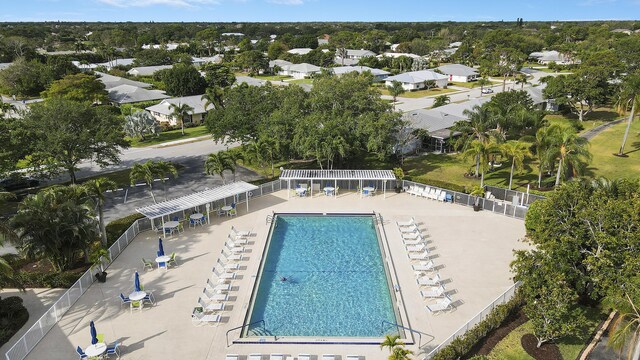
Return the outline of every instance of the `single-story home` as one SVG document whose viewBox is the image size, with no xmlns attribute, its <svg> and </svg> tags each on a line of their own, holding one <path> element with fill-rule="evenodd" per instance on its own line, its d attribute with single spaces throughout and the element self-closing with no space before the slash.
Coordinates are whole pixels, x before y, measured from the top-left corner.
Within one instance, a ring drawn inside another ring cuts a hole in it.
<svg viewBox="0 0 640 360">
<path fill-rule="evenodd" d="M 295 64 L 289 65 L 282 67 L 282 70 L 278 73 L 281 75 L 285 75 L 290 76 L 296 79 L 302 79 L 310 77 L 317 73 L 321 72 L 321 68 L 317 66 L 311 64 L 305 63 Z"/>
<path fill-rule="evenodd" d="M 349 59 L 355 59 L 359 60 L 365 57 L 377 56 L 376 55 L 373 51 L 361 49 L 360 50 L 356 49 L 346 49 L 346 58 Z"/>
<path fill-rule="evenodd" d="M 151 76 L 157 72 L 158 71 L 166 69 L 169 69 L 173 67 L 173 65 L 162 65 L 158 66 L 151 66 L 135 67 L 131 69 L 127 72 L 127 74 L 135 76 Z"/>
<path fill-rule="evenodd" d="M 71 61 L 75 66 L 82 71 L 86 71 L 93 70 L 99 67 L 104 67 L 109 70 L 116 66 L 128 66 L 132 65 L 135 59 L 133 58 L 124 58 L 122 59 L 115 59 L 111 61 L 100 63 L 83 64 L 78 61 Z"/>
<path fill-rule="evenodd" d="M 447 86 L 449 77 L 430 70 L 423 70 L 417 71 L 408 72 L 385 78 L 385 86 L 391 86 L 393 81 L 397 81 L 401 82 L 403 87 L 406 91 L 417 90 L 425 88 L 425 83 L 428 81 L 434 81 L 436 86 L 442 88 L 446 88 Z"/>
<path fill-rule="evenodd" d="M 311 52 L 314 49 L 308 48 L 295 48 L 287 51 L 288 53 L 298 55 L 305 55 Z"/>
<path fill-rule="evenodd" d="M 580 60 L 573 58 L 567 54 L 564 54 L 554 50 L 550 51 L 533 52 L 528 56 L 541 64 L 547 65 L 553 62 L 560 65 L 566 65 L 579 64 Z"/>
<path fill-rule="evenodd" d="M 419 59 L 422 57 L 420 56 L 415 54 L 409 53 L 402 53 L 390 52 L 386 52 L 382 54 L 377 56 L 379 58 L 385 57 L 392 58 L 396 58 L 404 56 L 404 57 L 408 57 L 415 60 L 415 59 Z"/>
<path fill-rule="evenodd" d="M 365 66 L 338 66 L 340 67 L 329 68 L 335 75 L 339 76 L 346 73 L 354 72 L 363 73 L 369 71 L 374 77 L 374 81 L 384 81 L 390 74 L 390 72 Z"/>
<path fill-rule="evenodd" d="M 186 124 L 190 123 L 197 124 L 202 124 L 206 115 L 209 110 L 213 109 L 213 105 L 209 105 L 205 110 L 205 102 L 202 98 L 202 95 L 195 95 L 193 96 L 170 98 L 163 100 L 158 104 L 146 108 L 157 121 L 163 123 L 167 123 L 172 126 L 180 125 L 177 120 L 172 114 L 173 112 L 172 105 L 188 104 L 193 110 L 182 120 Z"/>
<path fill-rule="evenodd" d="M 276 60 L 269 61 L 269 68 L 272 72 L 277 65 L 280 69 L 282 69 L 286 66 L 289 66 L 294 64 L 290 62 L 285 60 L 276 59 Z"/>
<path fill-rule="evenodd" d="M 176 43 L 170 43 L 166 44 L 146 44 L 142 45 L 142 49 L 164 49 L 168 51 L 172 51 L 177 49 L 180 45 L 184 45 L 182 44 Z M 187 45 L 188 44 L 183 44 L 185 45 Z"/>
<path fill-rule="evenodd" d="M 450 64 L 446 65 L 443 65 L 436 68 L 441 73 L 448 76 L 450 82 L 469 82 L 477 80 L 479 74 L 474 68 L 470 67 L 460 64 Z"/>
<path fill-rule="evenodd" d="M 201 66 L 208 63 L 213 63 L 218 64 L 222 62 L 223 60 L 223 55 L 213 55 L 215 56 L 207 57 L 192 57 L 192 64 L 197 67 Z"/>
<path fill-rule="evenodd" d="M 108 89 L 108 95 L 112 103 L 116 105 L 149 101 L 166 99 L 170 97 L 159 90 L 150 90 L 130 85 L 124 84 Z"/>
<path fill-rule="evenodd" d="M 153 85 L 146 83 L 132 80 L 128 79 L 107 74 L 105 73 L 97 72 L 95 73 L 101 77 L 97 78 L 104 84 L 106 89 L 108 90 L 115 87 L 122 85 L 128 85 L 137 87 L 142 88 L 148 88 Z"/>
<path fill-rule="evenodd" d="M 415 130 L 421 129 L 427 131 L 429 136 L 423 144 L 420 138 L 405 145 L 402 151 L 406 153 L 414 152 L 425 147 L 428 151 L 442 153 L 450 152 L 452 149 L 452 144 L 450 140 L 460 134 L 451 130 L 455 123 L 465 119 L 462 117 L 441 112 L 438 107 L 437 109 L 420 109 L 411 111 L 403 114 L 403 120 L 408 121 L 410 129 Z"/>
</svg>

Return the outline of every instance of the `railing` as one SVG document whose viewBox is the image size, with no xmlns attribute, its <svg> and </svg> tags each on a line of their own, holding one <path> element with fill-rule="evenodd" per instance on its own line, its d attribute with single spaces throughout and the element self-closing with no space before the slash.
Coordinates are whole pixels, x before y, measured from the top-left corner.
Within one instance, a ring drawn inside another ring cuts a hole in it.
<svg viewBox="0 0 640 360">
<path fill-rule="evenodd" d="M 516 282 L 508 289 L 491 303 L 449 337 L 432 350 L 425 356 L 424 360 L 429 360 L 439 351 L 451 343 L 456 338 L 464 335 L 469 330 L 478 324 L 492 312 L 496 306 L 507 303 L 514 295 L 516 290 L 521 284 L 521 282 Z"/>
<path fill-rule="evenodd" d="M 5 354 L 6 360 L 20 360 L 24 359 L 56 324 L 71 307 L 87 290 L 90 286 L 95 281 L 92 269 L 85 272 L 40 318 L 27 331 Z M 103 261 L 103 266 L 108 267 L 120 254 L 128 245 L 135 236 L 142 231 L 147 230 L 151 228 L 151 223 L 147 218 L 138 220 L 131 225 L 108 250 L 110 255 L 110 260 Z"/>
<path fill-rule="evenodd" d="M 490 186 L 485 186 L 486 192 L 490 192 L 496 199 L 505 201 L 514 204 L 519 204 L 522 206 L 529 206 L 534 202 L 538 200 L 544 199 L 545 197 L 538 195 L 502 188 Z"/>
<path fill-rule="evenodd" d="M 228 348 L 231 344 L 229 342 L 229 336 L 228 336 L 231 331 L 236 331 L 234 330 L 242 329 L 246 327 L 260 323 L 262 323 L 262 327 L 264 332 L 266 332 L 266 321 L 264 320 L 260 320 L 247 324 L 235 327 L 231 329 L 229 329 L 226 333 L 226 344 Z M 275 340 L 275 335 L 274 338 Z"/>
<path fill-rule="evenodd" d="M 422 332 L 416 330 L 411 328 L 405 327 L 396 323 L 388 322 L 390 321 L 383 320 L 381 324 L 381 331 L 384 331 L 384 325 L 387 324 L 392 326 L 396 328 L 397 329 L 402 329 L 418 334 L 419 338 L 418 345 L 418 347 L 421 347 L 422 341 Z M 400 333 L 400 331 L 397 332 Z"/>
<path fill-rule="evenodd" d="M 474 206 L 477 199 L 479 208 L 519 219 L 524 219 L 528 210 L 527 206 L 516 205 L 500 200 L 492 200 L 474 196 L 467 194 L 423 184 L 411 181 L 403 180 L 403 187 L 406 188 L 409 186 L 417 186 L 423 188 L 426 186 L 436 189 L 444 190 L 447 194 L 452 196 L 452 202 L 460 205 L 469 206 Z M 538 199 L 541 196 L 531 195 L 531 197 L 536 196 Z"/>
</svg>

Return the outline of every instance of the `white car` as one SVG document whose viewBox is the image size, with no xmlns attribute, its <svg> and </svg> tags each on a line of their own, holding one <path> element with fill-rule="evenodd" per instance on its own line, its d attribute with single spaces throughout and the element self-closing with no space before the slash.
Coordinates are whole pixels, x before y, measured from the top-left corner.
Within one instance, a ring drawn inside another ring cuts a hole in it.
<svg viewBox="0 0 640 360">
<path fill-rule="evenodd" d="M 483 88 L 481 91 L 482 94 L 489 94 L 494 92 L 493 89 L 489 88 Z"/>
</svg>

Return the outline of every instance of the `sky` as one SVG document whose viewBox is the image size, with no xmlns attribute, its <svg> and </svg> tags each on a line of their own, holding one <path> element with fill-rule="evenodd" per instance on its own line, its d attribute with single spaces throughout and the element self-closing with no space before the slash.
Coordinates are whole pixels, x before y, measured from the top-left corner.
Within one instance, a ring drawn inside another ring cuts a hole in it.
<svg viewBox="0 0 640 360">
<path fill-rule="evenodd" d="M 152 21 L 160 22 L 189 21 L 208 22 L 287 22 L 310 21 L 455 21 L 512 21 L 520 17 L 526 20 L 629 20 L 640 19 L 640 0 L 425 0 L 0 0 L 0 22 L 23 21 Z"/>
</svg>

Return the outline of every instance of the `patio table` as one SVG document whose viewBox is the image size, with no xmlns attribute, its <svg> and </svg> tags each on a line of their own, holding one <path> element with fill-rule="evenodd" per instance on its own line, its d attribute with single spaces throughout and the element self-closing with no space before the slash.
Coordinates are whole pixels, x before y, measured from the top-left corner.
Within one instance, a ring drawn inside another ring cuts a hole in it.
<svg viewBox="0 0 640 360">
<path fill-rule="evenodd" d="M 164 270 L 168 270 L 167 262 L 171 259 L 171 257 L 166 255 L 162 256 L 160 256 L 155 259 L 155 261 L 158 265 L 158 268 L 162 267 L 160 266 L 161 262 L 165 264 L 164 268 L 166 269 Z"/>
<path fill-rule="evenodd" d="M 232 206 L 227 206 L 229 205 L 221 207 L 221 210 L 225 211 L 228 217 L 230 211 L 233 209 Z"/>
<path fill-rule="evenodd" d="M 191 220 L 192 220 L 196 223 L 198 223 L 201 225 L 205 224 L 204 223 L 204 215 L 201 213 L 194 213 L 189 216 Z"/>
<path fill-rule="evenodd" d="M 85 353 L 88 357 L 96 357 L 101 355 L 106 352 L 107 347 L 105 343 L 97 343 L 87 347 L 84 351 Z"/>
<path fill-rule="evenodd" d="M 333 187 L 324 187 L 324 189 L 323 189 L 326 195 L 330 195 L 334 194 L 335 188 Z"/>
</svg>

